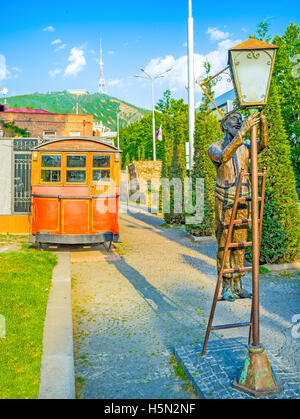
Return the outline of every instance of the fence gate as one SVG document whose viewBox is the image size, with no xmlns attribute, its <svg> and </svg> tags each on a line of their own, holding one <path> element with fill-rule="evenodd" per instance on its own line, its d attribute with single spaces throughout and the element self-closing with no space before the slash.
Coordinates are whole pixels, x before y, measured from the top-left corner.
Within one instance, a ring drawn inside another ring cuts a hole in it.
<svg viewBox="0 0 300 419">
<path fill-rule="evenodd" d="M 13 148 L 13 155 L 14 169 L 13 177 L 14 175 L 13 194 L 13 213 L 25 213 L 27 214 L 31 212 L 31 149 L 38 145 L 38 139 L 31 139 L 20 138 L 14 139 Z"/>
</svg>

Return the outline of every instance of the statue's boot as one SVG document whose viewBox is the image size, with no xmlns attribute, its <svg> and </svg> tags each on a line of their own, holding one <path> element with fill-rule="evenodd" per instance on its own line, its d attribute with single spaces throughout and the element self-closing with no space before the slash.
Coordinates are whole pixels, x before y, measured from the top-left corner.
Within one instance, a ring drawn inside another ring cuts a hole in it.
<svg viewBox="0 0 300 419">
<path fill-rule="evenodd" d="M 252 298 L 252 294 L 248 291 L 244 287 L 240 278 L 238 279 L 236 278 L 233 283 L 233 290 L 235 294 L 238 298 L 245 299 L 247 298 L 250 299 Z"/>
<path fill-rule="evenodd" d="M 227 278 L 223 278 L 223 284 L 222 297 L 224 301 L 233 302 L 235 302 L 237 297 L 236 296 L 233 290 L 231 283 L 232 282 L 231 279 Z"/>
</svg>

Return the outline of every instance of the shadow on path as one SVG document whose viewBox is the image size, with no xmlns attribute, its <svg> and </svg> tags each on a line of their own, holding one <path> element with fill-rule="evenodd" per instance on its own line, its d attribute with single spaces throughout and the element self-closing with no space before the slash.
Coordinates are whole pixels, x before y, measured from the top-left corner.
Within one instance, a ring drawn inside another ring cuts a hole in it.
<svg viewBox="0 0 300 419">
<path fill-rule="evenodd" d="M 125 259 L 121 259 L 120 261 L 108 262 L 109 263 L 116 267 L 116 268 L 132 285 L 139 294 L 149 306 L 156 314 L 163 313 L 169 313 L 178 310 L 178 305 L 167 296 L 158 290 L 146 280 L 147 279 L 143 276 L 135 269 L 126 262 Z"/>
</svg>

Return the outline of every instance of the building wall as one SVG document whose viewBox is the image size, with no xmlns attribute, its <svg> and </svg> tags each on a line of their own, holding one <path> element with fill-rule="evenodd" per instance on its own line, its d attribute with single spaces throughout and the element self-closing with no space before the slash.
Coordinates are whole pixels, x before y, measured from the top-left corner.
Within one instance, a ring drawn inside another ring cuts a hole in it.
<svg viewBox="0 0 300 419">
<path fill-rule="evenodd" d="M 159 190 L 160 184 L 161 175 L 162 167 L 162 161 L 137 161 L 139 162 L 134 162 L 128 166 L 129 171 L 129 175 L 130 181 L 137 180 L 137 189 L 143 194 L 148 194 L 150 182 L 153 190 Z M 131 193 L 134 193 L 136 188 L 134 181 L 132 184 Z"/>
<path fill-rule="evenodd" d="M 12 160 L 13 142 L 10 140 L 0 140 L 0 195 L 1 199 L 0 210 L 0 215 L 10 215 L 12 212 L 12 191 L 13 187 L 12 182 L 13 178 L 12 173 Z"/>
<path fill-rule="evenodd" d="M 5 112 L 0 112 L 0 121 L 9 122 L 14 121 L 16 126 L 20 128 L 25 129 L 29 132 L 32 137 L 42 136 L 45 131 L 55 131 L 57 136 L 69 136 L 71 132 L 80 132 L 80 136 L 93 136 L 93 115 L 53 114 L 41 114 L 27 113 Z"/>
</svg>

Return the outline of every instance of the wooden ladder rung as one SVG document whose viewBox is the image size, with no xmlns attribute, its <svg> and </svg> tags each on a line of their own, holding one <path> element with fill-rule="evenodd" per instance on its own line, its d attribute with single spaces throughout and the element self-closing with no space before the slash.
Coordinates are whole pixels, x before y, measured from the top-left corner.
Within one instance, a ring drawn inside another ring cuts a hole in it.
<svg viewBox="0 0 300 419">
<path fill-rule="evenodd" d="M 245 224 L 245 225 L 250 223 L 253 221 L 250 219 L 245 219 L 241 220 L 234 220 L 233 224 L 236 225 L 241 225 Z"/>
<path fill-rule="evenodd" d="M 243 220 L 234 220 L 233 224 L 238 226 L 243 225 L 247 225 L 253 222 L 252 221 L 251 219 L 245 219 Z M 225 225 L 224 227 L 225 229 L 229 229 L 230 226 L 229 225 Z M 260 223 L 261 221 L 259 218 L 258 222 Z"/>
<path fill-rule="evenodd" d="M 210 329 L 213 330 L 221 330 L 235 328 L 247 327 L 251 327 L 252 323 L 251 322 L 248 322 L 244 323 L 240 323 L 224 325 L 214 326 Z"/>
<path fill-rule="evenodd" d="M 246 177 L 251 176 L 251 173 L 247 172 L 249 173 L 244 172 L 240 174 L 243 176 L 241 177 Z M 266 172 L 260 172 L 262 173 L 258 173 L 259 178 L 260 177 L 262 177 L 266 176 Z"/>
<path fill-rule="evenodd" d="M 230 248 L 241 248 L 250 247 L 252 246 L 252 242 L 245 242 L 241 243 L 232 243 L 227 247 Z"/>
<path fill-rule="evenodd" d="M 243 267 L 245 268 L 239 268 L 225 269 L 224 268 L 223 273 L 235 273 L 250 272 L 252 271 L 252 267 Z"/>
<path fill-rule="evenodd" d="M 240 203 L 251 202 L 252 200 L 251 196 L 250 198 L 238 198 L 238 202 Z M 259 197 L 258 200 L 258 202 L 262 202 L 262 197 Z"/>
</svg>

